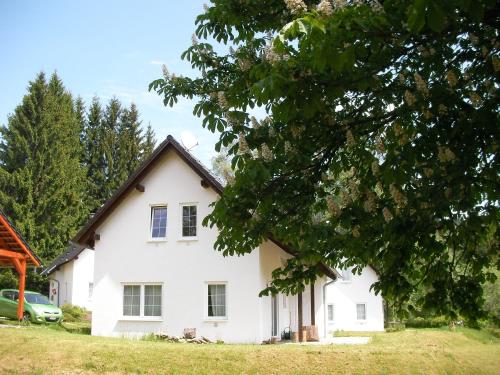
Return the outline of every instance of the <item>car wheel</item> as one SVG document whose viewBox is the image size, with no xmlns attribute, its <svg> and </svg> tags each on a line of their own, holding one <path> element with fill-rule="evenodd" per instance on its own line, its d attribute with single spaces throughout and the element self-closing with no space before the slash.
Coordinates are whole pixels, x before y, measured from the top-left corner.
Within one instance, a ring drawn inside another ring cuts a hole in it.
<svg viewBox="0 0 500 375">
<path fill-rule="evenodd" d="M 29 312 L 24 312 L 22 320 L 22 322 L 26 324 L 30 324 L 31 320 L 31 316 Z"/>
</svg>

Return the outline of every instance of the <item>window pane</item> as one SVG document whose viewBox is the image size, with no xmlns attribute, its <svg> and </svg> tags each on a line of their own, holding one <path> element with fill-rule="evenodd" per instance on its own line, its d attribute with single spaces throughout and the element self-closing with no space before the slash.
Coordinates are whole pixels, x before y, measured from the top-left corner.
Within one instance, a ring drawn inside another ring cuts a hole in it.
<svg viewBox="0 0 500 375">
<path fill-rule="evenodd" d="M 152 238 L 166 238 L 167 216 L 167 207 L 152 207 L 151 231 Z"/>
<path fill-rule="evenodd" d="M 144 316 L 161 316 L 161 303 L 162 285 L 145 285 L 144 290 L 145 295 L 144 308 Z"/>
<path fill-rule="evenodd" d="M 328 305 L 328 319 L 329 321 L 333 321 L 334 319 L 334 305 Z"/>
<path fill-rule="evenodd" d="M 208 285 L 208 317 L 226 317 L 226 302 L 225 285 L 221 284 L 217 284 L 213 285 Z"/>
<path fill-rule="evenodd" d="M 182 206 L 182 236 L 187 237 L 192 237 L 196 236 L 197 217 L 197 213 L 196 206 Z"/>
<path fill-rule="evenodd" d="M 356 305 L 357 311 L 357 320 L 366 320 L 366 305 L 364 304 L 358 304 Z"/>
<path fill-rule="evenodd" d="M 140 285 L 124 285 L 123 306 L 123 316 L 140 316 Z"/>
</svg>

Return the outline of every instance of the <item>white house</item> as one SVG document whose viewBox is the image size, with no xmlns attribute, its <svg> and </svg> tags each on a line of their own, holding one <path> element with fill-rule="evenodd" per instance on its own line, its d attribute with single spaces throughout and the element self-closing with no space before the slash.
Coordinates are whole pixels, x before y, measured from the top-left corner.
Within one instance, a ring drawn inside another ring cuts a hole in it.
<svg viewBox="0 0 500 375">
<path fill-rule="evenodd" d="M 64 304 L 70 304 L 84 307 L 88 310 L 92 310 L 92 301 L 94 274 L 94 251 L 83 246 L 71 242 L 68 247 L 67 251 L 54 260 L 50 266 L 41 273 L 49 276 L 49 299 L 54 305 L 61 306 Z"/>
<path fill-rule="evenodd" d="M 258 297 L 259 292 L 272 280 L 271 272 L 293 255 L 293 250 L 273 239 L 268 239 L 251 253 L 244 256 L 224 257 L 212 248 L 217 236 L 217 229 L 200 226 L 202 219 L 210 213 L 210 204 L 218 199 L 223 187 L 190 153 L 169 136 L 114 195 L 77 234 L 74 241 L 94 250 L 94 271 L 92 305 L 92 334 L 106 336 L 137 336 L 152 332 L 166 332 L 172 335 L 182 335 L 184 328 L 195 328 L 197 335 L 227 342 L 258 343 L 274 336 L 279 338 L 283 330 L 302 331 L 299 327 L 315 324 L 321 337 L 338 327 L 334 319 L 330 321 L 326 302 L 335 296 L 335 292 L 325 291 L 334 284 L 325 287 L 326 281 L 338 279 L 338 273 L 322 264 L 318 264 L 326 276 L 297 296 L 278 295 L 273 297 Z M 365 327 L 372 329 L 383 329 L 383 316 L 375 315 L 373 319 L 381 319 L 379 326 L 371 323 L 370 313 L 381 310 L 381 297 L 377 301 L 369 299 L 369 278 L 353 278 L 350 283 L 338 287 L 352 287 L 362 282 L 366 296 L 359 295 L 359 299 L 366 303 Z M 340 301 L 332 311 L 340 316 Z"/>
<path fill-rule="evenodd" d="M 341 271 L 341 278 L 331 283 L 327 284 L 325 295 L 325 306 L 326 313 L 325 315 L 324 336 L 336 331 L 384 331 L 384 314 L 382 297 L 369 290 L 369 287 L 379 279 L 372 267 L 365 267 L 360 275 L 353 274 L 350 269 Z"/>
</svg>

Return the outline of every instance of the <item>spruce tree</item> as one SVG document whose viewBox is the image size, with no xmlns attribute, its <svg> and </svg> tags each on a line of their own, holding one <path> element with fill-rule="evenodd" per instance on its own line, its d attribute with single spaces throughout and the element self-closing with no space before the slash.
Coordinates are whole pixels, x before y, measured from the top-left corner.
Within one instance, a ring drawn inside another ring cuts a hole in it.
<svg viewBox="0 0 500 375">
<path fill-rule="evenodd" d="M 67 92 L 58 76 L 54 72 L 48 84 L 44 73 L 40 73 L 28 87 L 28 92 L 8 120 L 8 124 L 0 129 L 2 140 L 0 147 L 0 205 L 44 262 L 48 262 L 58 255 L 66 248 L 68 239 L 72 237 L 87 214 L 84 204 L 85 186 L 85 173 L 80 161 L 81 154 L 80 139 L 80 126 L 71 95 Z"/>
<path fill-rule="evenodd" d="M 83 131 L 83 137 L 84 153 L 83 162 L 87 169 L 87 187 L 88 205 L 91 213 L 95 212 L 108 197 L 103 188 L 106 184 L 106 173 L 105 145 L 104 139 L 106 134 L 103 119 L 103 111 L 98 97 L 94 97 L 89 108 L 86 125 Z"/>
<path fill-rule="evenodd" d="M 115 163 L 116 167 L 116 178 L 115 183 L 120 185 L 133 173 L 140 163 L 142 139 L 143 140 L 141 127 L 141 123 L 136 105 L 132 103 L 129 108 L 124 109 L 120 118 L 120 124 L 117 135 L 118 139 L 118 148 L 117 159 Z"/>
<path fill-rule="evenodd" d="M 102 187 L 106 197 L 110 197 L 115 190 L 119 187 L 119 175 L 118 177 L 119 170 L 117 165 L 119 144 L 118 143 L 118 133 L 120 117 L 122 113 L 122 106 L 119 100 L 115 97 L 111 99 L 106 107 L 103 117 L 104 120 L 103 125 L 104 130 L 103 141 L 103 149 L 105 160 L 105 183 Z"/>
<path fill-rule="evenodd" d="M 150 122 L 147 127 L 141 149 L 141 161 L 147 159 L 152 153 L 155 147 L 156 143 L 155 135 L 154 131 L 151 126 Z"/>
</svg>

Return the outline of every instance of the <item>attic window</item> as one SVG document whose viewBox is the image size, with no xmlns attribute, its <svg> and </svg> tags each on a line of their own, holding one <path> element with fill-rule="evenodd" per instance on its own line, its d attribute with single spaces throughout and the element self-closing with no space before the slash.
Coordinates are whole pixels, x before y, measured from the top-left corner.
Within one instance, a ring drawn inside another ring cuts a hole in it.
<svg viewBox="0 0 500 375">
<path fill-rule="evenodd" d="M 167 217 L 167 206 L 152 206 L 151 209 L 151 239 L 166 239 Z"/>
</svg>

